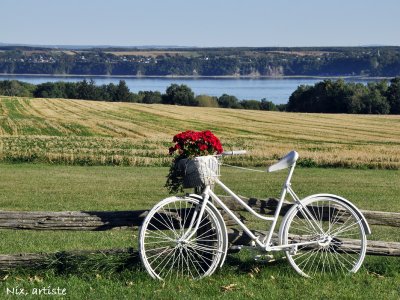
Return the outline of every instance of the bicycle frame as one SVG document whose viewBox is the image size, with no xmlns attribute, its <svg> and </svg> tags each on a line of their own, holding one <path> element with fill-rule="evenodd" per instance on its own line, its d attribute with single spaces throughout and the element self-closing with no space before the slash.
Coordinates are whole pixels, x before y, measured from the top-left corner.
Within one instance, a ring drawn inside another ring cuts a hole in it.
<svg viewBox="0 0 400 300">
<path fill-rule="evenodd" d="M 296 162 L 290 167 L 288 175 L 283 186 L 278 204 L 273 217 L 267 217 L 258 213 L 248 205 L 238 196 L 217 178 L 215 179 L 215 183 L 219 186 L 243 206 L 248 211 L 257 218 L 267 221 L 272 221 L 268 234 L 261 242 L 259 239 L 224 203 L 212 190 L 210 186 L 206 186 L 202 194 L 203 202 L 201 206 L 194 214 L 190 224 L 186 233 L 181 239 L 184 240 L 189 240 L 196 232 L 205 208 L 210 197 L 234 220 L 255 243 L 259 247 L 267 251 L 276 251 L 292 249 L 298 246 L 314 244 L 318 243 L 320 241 L 304 242 L 288 245 L 282 245 L 272 246 L 271 240 L 277 224 L 280 213 L 286 194 L 290 195 L 294 201 L 295 204 L 301 204 L 300 200 L 291 187 L 291 180 L 296 164 Z M 305 212 L 305 216 L 311 224 L 316 220 L 310 220 L 311 215 Z M 314 223 L 318 228 L 319 224 Z M 194 223 L 197 218 L 197 221 L 195 225 Z M 196 214 L 199 214 L 198 219 Z"/>
<path fill-rule="evenodd" d="M 166 198 L 153 207 L 145 219 L 139 235 L 140 256 L 147 270 L 152 277 L 162 280 L 172 274 L 197 278 L 201 278 L 212 274 L 218 266 L 222 266 L 228 251 L 229 241 L 225 222 L 217 207 L 224 210 L 243 230 L 243 234 L 252 240 L 249 246 L 266 252 L 275 251 L 284 251 L 289 262 L 297 273 L 305 277 L 312 277 L 318 273 L 356 273 L 365 258 L 367 242 L 366 235 L 371 232 L 365 217 L 348 199 L 332 194 L 316 194 L 300 199 L 290 185 L 299 154 L 295 151 L 291 151 L 277 162 L 268 167 L 268 172 L 288 170 L 273 216 L 260 214 L 225 185 L 219 178 L 221 161 L 216 164 L 215 159 L 208 157 L 197 158 L 193 163 L 198 174 L 192 176 L 193 172 L 188 172 L 188 187 L 203 186 L 196 189 L 194 194 Z M 253 233 L 213 191 L 212 185 L 219 186 L 255 218 L 269 222 L 266 235 Z M 291 207 L 281 219 L 285 197 L 292 198 Z M 243 154 L 244 151 L 231 151 L 224 155 Z M 224 154 L 215 157 L 220 160 Z"/>
</svg>

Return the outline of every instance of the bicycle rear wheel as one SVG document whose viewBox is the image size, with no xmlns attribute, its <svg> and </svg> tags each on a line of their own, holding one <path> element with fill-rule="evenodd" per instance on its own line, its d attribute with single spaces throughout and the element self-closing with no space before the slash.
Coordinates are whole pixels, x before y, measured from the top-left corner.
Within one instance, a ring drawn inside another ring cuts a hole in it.
<svg viewBox="0 0 400 300">
<path fill-rule="evenodd" d="M 287 245 L 294 245 L 291 249 L 286 251 L 286 255 L 290 263 L 297 272 L 303 276 L 308 277 L 312 277 L 318 274 L 322 274 L 355 273 L 360 267 L 365 257 L 367 241 L 365 231 L 361 219 L 351 207 L 341 200 L 330 197 L 314 197 L 305 201 L 302 206 L 298 205 L 290 210 L 287 214 L 283 230 L 281 233 L 281 243 Z"/>
<path fill-rule="evenodd" d="M 188 277 L 186 278 L 198 279 L 212 274 L 217 267 L 224 253 L 224 239 L 219 220 L 209 205 L 206 206 L 197 232 L 189 239 L 184 238 L 190 224 L 195 214 L 196 208 L 198 209 L 201 204 L 199 200 L 189 197 L 171 197 L 162 201 L 151 210 L 145 219 L 140 231 L 139 242 L 140 256 L 145 267 L 148 272 L 153 278 L 162 280 L 171 278 Z"/>
</svg>

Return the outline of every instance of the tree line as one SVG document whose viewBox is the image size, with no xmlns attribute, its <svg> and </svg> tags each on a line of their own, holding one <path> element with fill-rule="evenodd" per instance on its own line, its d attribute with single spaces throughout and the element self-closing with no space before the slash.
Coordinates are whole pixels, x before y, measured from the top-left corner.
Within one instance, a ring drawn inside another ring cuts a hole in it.
<svg viewBox="0 0 400 300">
<path fill-rule="evenodd" d="M 276 105 L 267 99 L 257 100 L 240 100 L 232 95 L 224 94 L 219 97 L 204 95 L 197 95 L 186 85 L 171 84 L 163 94 L 158 91 L 141 91 L 134 93 L 130 91 L 124 80 L 120 80 L 118 84 L 109 83 L 97 86 L 93 80 L 76 82 L 47 82 L 36 85 L 14 80 L 0 81 L 0 95 L 42 98 L 58 98 L 121 102 L 131 102 L 151 104 L 162 104 L 192 106 L 275 111 L 322 113 L 378 114 L 400 114 L 400 77 L 395 77 L 389 81 L 385 80 L 370 83 L 366 85 L 359 83 L 346 83 L 343 79 L 335 80 L 325 80 L 312 85 L 301 85 L 292 93 L 287 104 Z"/>
<path fill-rule="evenodd" d="M 325 80 L 317 83 L 313 86 L 303 85 L 299 86 L 292 94 L 289 99 L 286 110 L 292 112 L 329 113 L 369 114 L 400 114 L 400 77 L 396 77 L 388 81 L 384 80 L 377 82 L 371 82 L 366 85 L 359 83 L 347 83 L 341 79 L 335 81 L 329 80 Z"/>
<path fill-rule="evenodd" d="M 36 85 L 14 80 L 5 80 L 0 82 L 0 95 L 42 98 L 59 98 L 119 102 L 130 102 L 152 104 L 164 104 L 190 106 L 231 108 L 238 109 L 273 110 L 284 110 L 284 105 L 276 105 L 271 101 L 264 99 L 260 101 L 256 100 L 240 100 L 236 97 L 231 95 L 225 94 L 219 97 L 204 95 L 195 95 L 191 88 L 186 85 L 171 84 L 163 94 L 158 91 L 141 91 L 134 93 L 130 91 L 124 80 L 120 80 L 118 84 L 110 83 L 97 86 L 93 80 L 85 80 L 78 82 L 47 82 Z"/>
</svg>

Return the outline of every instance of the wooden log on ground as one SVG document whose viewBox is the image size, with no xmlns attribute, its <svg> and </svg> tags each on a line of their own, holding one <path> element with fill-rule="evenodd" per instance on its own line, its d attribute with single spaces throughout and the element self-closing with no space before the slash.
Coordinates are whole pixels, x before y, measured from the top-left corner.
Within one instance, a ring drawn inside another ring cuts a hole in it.
<svg viewBox="0 0 400 300">
<path fill-rule="evenodd" d="M 136 211 L 75 211 L 53 212 L 44 212 L 6 211 L 0 211 L 0 229 L 15 229 L 38 230 L 89 230 L 96 231 L 137 227 L 141 225 L 148 212 L 147 210 L 138 210 Z M 361 210 L 370 225 L 380 225 L 400 227 L 400 213 Z M 272 198 L 264 200 L 260 199 L 241 197 L 245 202 L 259 213 L 272 215 L 275 211 L 278 200 Z M 237 212 L 243 211 L 243 207 L 229 196 L 221 196 L 221 198 L 228 207 L 237 214 Z M 285 201 L 282 206 L 281 215 L 283 215 L 291 208 L 293 204 Z M 228 226 L 234 225 L 234 223 L 225 212 L 221 212 Z"/>
<path fill-rule="evenodd" d="M 129 258 L 139 261 L 138 256 L 138 252 L 132 248 L 127 248 L 123 249 L 117 249 L 95 250 L 82 250 L 64 251 L 53 253 L 28 253 L 16 254 L 0 255 L 0 271 L 14 270 L 16 268 L 22 268 L 41 269 L 49 267 L 55 267 L 61 264 L 65 264 L 77 257 L 88 257 L 91 255 L 99 254 L 104 255 L 118 255 L 125 254 L 129 255 Z"/>
<path fill-rule="evenodd" d="M 396 227 L 400 227 L 400 213 L 391 212 L 373 211 L 365 210 L 361 210 L 367 221 L 370 225 L 379 225 Z M 273 215 L 277 206 L 278 200 L 273 198 L 265 199 L 249 198 L 241 196 L 239 197 L 244 201 L 257 212 L 261 214 Z M 220 196 L 221 200 L 233 211 L 242 211 L 245 209 L 235 200 L 229 196 Z M 285 215 L 287 211 L 291 208 L 293 204 L 287 201 L 284 201 L 280 214 L 281 216 Z"/>
<path fill-rule="evenodd" d="M 400 213 L 386 212 L 379 211 L 375 211 L 361 210 L 361 211 L 367 220 L 367 222 L 371 225 L 379 225 L 395 227 L 400 227 Z"/>
<path fill-rule="evenodd" d="M 367 255 L 388 256 L 400 256 L 400 242 L 391 242 L 381 241 L 367 240 Z M 233 245 L 242 245 L 251 246 L 251 239 L 246 233 L 241 230 L 230 228 L 228 230 L 228 238 L 232 246 Z M 353 249 L 359 245 L 359 241 L 352 239 L 344 239 L 340 242 L 344 243 L 338 247 L 340 252 L 340 247 L 346 250 Z M 252 232 L 257 236 L 259 236 L 261 241 L 269 232 L 264 231 L 256 230 Z M 274 234 L 272 240 L 272 244 L 278 244 L 278 238 L 277 234 Z M 299 241 L 302 239 L 297 237 L 292 238 Z"/>
<path fill-rule="evenodd" d="M 114 255 L 127 254 L 131 260 L 133 259 L 135 263 L 139 263 L 138 252 L 132 248 L 128 248 L 124 249 L 91 250 L 83 250 L 65 251 L 54 253 L 32 253 L 0 255 L 0 270 L 3 271 L 12 270 L 16 268 L 32 268 L 36 269 L 40 268 L 53 267 L 57 265 L 67 264 L 76 257 L 88 257 L 93 254 Z M 368 241 L 367 246 L 367 255 L 390 256 L 400 256 L 400 243 L 392 242 L 372 241 Z M 242 231 L 230 228 L 228 234 L 231 246 L 238 245 L 250 245 L 251 239 Z M 347 250 L 357 243 L 352 240 L 347 240 L 344 244 Z M 256 234 L 263 237 L 268 232 L 257 231 Z M 272 241 L 277 242 L 277 237 L 275 234 Z"/>
<path fill-rule="evenodd" d="M 14 229 L 37 230 L 97 230 L 97 231 L 141 226 L 144 219 L 148 212 L 148 210 L 138 210 L 136 211 L 74 211 L 50 212 L 0 211 L 0 229 Z"/>
<path fill-rule="evenodd" d="M 141 225 L 149 210 L 138 210 L 136 211 L 73 211 L 53 212 L 39 211 L 35 212 L 15 211 L 0 211 L 0 229 L 12 229 L 35 230 L 70 230 L 93 231 L 100 231 L 114 229 L 123 229 L 142 226 Z M 234 221 L 223 211 L 221 213 L 227 226 L 234 225 Z"/>
</svg>

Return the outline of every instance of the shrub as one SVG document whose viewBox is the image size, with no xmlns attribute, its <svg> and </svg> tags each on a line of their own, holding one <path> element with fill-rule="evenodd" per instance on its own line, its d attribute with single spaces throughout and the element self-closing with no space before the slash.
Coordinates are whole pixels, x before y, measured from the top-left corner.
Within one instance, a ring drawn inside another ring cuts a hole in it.
<svg viewBox="0 0 400 300">
<path fill-rule="evenodd" d="M 198 106 L 203 107 L 219 107 L 217 97 L 214 97 L 206 95 L 199 95 L 195 98 L 198 103 Z"/>
<path fill-rule="evenodd" d="M 220 107 L 227 108 L 241 108 L 241 106 L 238 100 L 235 96 L 224 94 L 222 96 L 218 98 L 218 103 Z"/>
<path fill-rule="evenodd" d="M 141 99 L 141 101 L 140 102 L 148 104 L 152 104 L 161 103 L 162 101 L 162 96 L 160 92 L 156 91 L 155 92 L 151 91 L 139 91 L 139 96 Z"/>
</svg>

